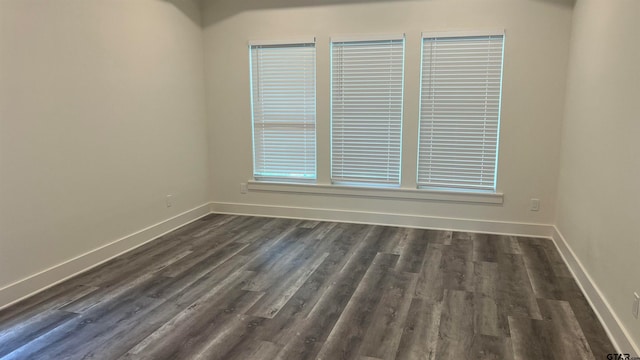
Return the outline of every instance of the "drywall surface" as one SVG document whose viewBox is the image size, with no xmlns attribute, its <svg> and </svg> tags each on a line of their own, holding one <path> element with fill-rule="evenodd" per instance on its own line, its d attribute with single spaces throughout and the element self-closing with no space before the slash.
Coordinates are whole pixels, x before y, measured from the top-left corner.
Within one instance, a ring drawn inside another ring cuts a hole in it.
<svg viewBox="0 0 640 360">
<path fill-rule="evenodd" d="M 640 195 L 638 188 L 640 181 L 640 142 L 638 138 L 640 131 L 640 24 L 640 0 L 579 0 L 576 5 L 573 23 L 565 118 L 562 135 L 561 164 L 558 193 L 558 211 L 557 226 L 630 335 L 636 342 L 636 347 L 640 346 L 640 321 L 631 316 L 632 293 L 640 291 L 640 274 L 638 270 L 640 244 L 638 228 Z"/>
<path fill-rule="evenodd" d="M 0 289 L 41 271 L 208 202 L 207 133 L 201 27 L 198 7 L 183 0 L 178 7 L 170 2 L 153 0 L 65 1 L 27 0 L 0 0 Z M 166 194 L 173 194 L 172 208 L 165 207 Z"/>
<path fill-rule="evenodd" d="M 555 203 L 559 149 L 572 11 L 572 5 L 557 1 L 514 0 L 408 1 L 319 1 L 253 0 L 249 1 L 218 0 L 203 2 L 210 148 L 211 190 L 214 203 L 315 208 L 424 215 L 438 217 L 528 223 L 550 224 L 555 217 Z M 313 36 L 317 37 L 317 136 L 318 184 L 330 184 L 330 74 L 329 49 L 331 36 L 366 34 L 406 34 L 404 121 L 402 188 L 415 188 L 420 76 L 421 31 L 484 30 L 506 29 L 503 94 L 498 181 L 498 192 L 504 193 L 504 205 L 470 204 L 450 202 L 405 200 L 323 195 L 308 195 L 251 191 L 247 194 L 240 194 L 240 184 L 252 178 L 252 147 L 248 40 L 284 40 Z M 531 198 L 541 199 L 541 211 L 531 212 L 528 206 Z"/>
</svg>

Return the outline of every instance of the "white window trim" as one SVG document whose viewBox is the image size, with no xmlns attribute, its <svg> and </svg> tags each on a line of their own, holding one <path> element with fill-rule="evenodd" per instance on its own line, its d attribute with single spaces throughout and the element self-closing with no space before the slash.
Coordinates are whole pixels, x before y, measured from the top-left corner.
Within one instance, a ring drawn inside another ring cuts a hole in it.
<svg viewBox="0 0 640 360">
<path fill-rule="evenodd" d="M 362 197 L 371 198 L 380 198 L 400 200 L 429 201 L 436 201 L 481 204 L 502 205 L 504 201 L 504 194 L 497 192 L 474 192 L 419 189 L 384 187 L 358 186 L 331 184 L 320 184 L 288 183 L 261 181 L 250 180 L 247 182 L 249 191 L 303 194 L 333 196 Z"/>
<path fill-rule="evenodd" d="M 417 189 L 421 191 L 456 193 L 461 193 L 463 194 L 468 192 L 480 194 L 486 193 L 493 194 L 503 197 L 502 193 L 498 192 L 497 188 L 498 176 L 498 168 L 500 141 L 500 130 L 502 102 L 502 81 L 500 87 L 499 110 L 499 122 L 496 149 L 496 168 L 494 178 L 494 190 L 482 190 L 478 191 L 453 188 L 443 188 L 417 184 Z M 427 39 L 443 37 L 463 37 L 486 36 L 503 36 L 503 41 L 505 41 L 507 32 L 505 28 L 498 29 L 494 28 L 481 30 L 477 29 L 469 30 L 435 31 L 423 31 L 421 34 L 421 46 L 424 46 L 424 40 Z M 423 54 L 421 48 L 420 71 L 420 82 L 422 82 L 422 68 L 424 59 L 422 58 Z M 503 42 L 503 52 L 502 77 L 504 74 L 504 52 L 505 47 Z M 419 154 L 416 159 L 416 166 L 417 172 L 419 167 Z M 418 149 L 420 145 L 420 140 L 418 136 Z M 422 97 L 422 90 L 421 88 L 419 97 Z M 420 127 L 420 118 L 418 121 Z M 418 181 L 416 175 L 416 183 Z"/>
<path fill-rule="evenodd" d="M 293 177 L 289 178 L 283 177 L 259 177 L 255 180 L 264 181 L 273 181 L 307 183 L 312 183 L 317 181 L 318 173 L 317 144 L 317 53 L 316 56 L 314 73 L 316 85 L 314 90 L 316 94 L 314 107 L 316 108 L 315 120 L 314 121 L 316 141 L 315 168 L 315 174 L 313 178 L 297 178 Z M 248 43 L 249 53 L 251 57 L 251 48 L 255 46 L 292 46 L 304 44 L 314 44 L 314 51 L 316 51 L 317 43 L 317 39 L 314 37 L 307 37 L 283 40 L 249 40 Z M 252 139 L 252 169 L 255 173 L 256 166 L 255 137 L 254 97 L 252 80 L 253 78 L 253 71 L 251 61 L 250 62 L 250 89 L 251 117 Z"/>
<path fill-rule="evenodd" d="M 358 42 L 375 41 L 398 40 L 403 39 L 406 37 L 405 33 L 399 33 L 395 34 L 391 34 L 367 35 L 362 34 L 352 35 L 348 35 L 330 36 L 330 43 L 339 42 Z"/>
<path fill-rule="evenodd" d="M 275 45 L 273 46 L 282 45 L 286 45 L 307 44 L 316 43 L 316 37 L 303 37 L 301 38 L 290 39 L 276 40 L 250 40 L 248 43 L 249 46 L 268 46 Z"/>
<path fill-rule="evenodd" d="M 443 37 L 461 37 L 484 36 L 495 36 L 506 35 L 506 29 L 489 29 L 487 30 L 465 30 L 443 31 L 428 31 L 422 32 L 422 39 L 428 38 Z"/>
<path fill-rule="evenodd" d="M 361 186 L 366 188 L 371 187 L 392 189 L 396 189 L 400 187 L 402 183 L 402 177 L 404 146 L 403 141 L 404 125 L 404 108 L 406 61 L 406 33 L 397 33 L 395 34 L 365 34 L 347 35 L 331 36 L 329 41 L 330 49 L 329 61 L 330 63 L 330 77 L 329 81 L 330 93 L 330 104 L 329 108 L 330 116 L 330 178 L 331 184 L 336 186 L 355 187 Z M 334 155 L 334 115 L 333 111 L 334 107 L 333 94 L 334 96 L 333 77 L 333 43 L 357 42 L 380 41 L 395 41 L 401 39 L 403 48 L 402 63 L 402 82 L 401 89 L 402 93 L 401 97 L 402 101 L 402 105 L 400 111 L 400 131 L 399 178 L 397 184 L 393 184 L 359 181 L 350 181 L 334 179 L 333 163 Z"/>
</svg>

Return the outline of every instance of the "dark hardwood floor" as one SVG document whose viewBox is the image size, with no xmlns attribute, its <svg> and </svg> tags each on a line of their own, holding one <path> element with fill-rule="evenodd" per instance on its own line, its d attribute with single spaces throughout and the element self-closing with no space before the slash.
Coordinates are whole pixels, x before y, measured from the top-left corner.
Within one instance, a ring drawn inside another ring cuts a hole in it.
<svg viewBox="0 0 640 360">
<path fill-rule="evenodd" d="M 0 312 L 0 359 L 439 359 L 604 359 L 615 350 L 551 241 L 544 239 L 352 224 L 223 215 L 210 215 Z"/>
</svg>

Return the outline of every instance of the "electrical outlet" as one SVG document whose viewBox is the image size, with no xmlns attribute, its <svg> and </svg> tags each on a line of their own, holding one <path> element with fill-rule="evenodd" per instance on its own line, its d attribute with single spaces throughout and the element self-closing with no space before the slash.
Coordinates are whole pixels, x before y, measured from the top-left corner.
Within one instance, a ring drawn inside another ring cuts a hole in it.
<svg viewBox="0 0 640 360">
<path fill-rule="evenodd" d="M 538 199 L 532 198 L 530 202 L 530 210 L 533 211 L 539 211 L 540 207 L 540 200 Z"/>
<path fill-rule="evenodd" d="M 248 192 L 248 188 L 247 183 L 241 183 L 240 186 L 240 190 L 241 194 L 246 194 Z"/>
<path fill-rule="evenodd" d="M 172 207 L 172 205 L 173 195 L 167 195 L 166 198 L 166 207 L 168 208 Z"/>
<path fill-rule="evenodd" d="M 639 318 L 640 306 L 640 296 L 636 291 L 634 294 L 634 301 L 632 309 L 632 313 L 635 318 L 637 319 Z"/>
</svg>

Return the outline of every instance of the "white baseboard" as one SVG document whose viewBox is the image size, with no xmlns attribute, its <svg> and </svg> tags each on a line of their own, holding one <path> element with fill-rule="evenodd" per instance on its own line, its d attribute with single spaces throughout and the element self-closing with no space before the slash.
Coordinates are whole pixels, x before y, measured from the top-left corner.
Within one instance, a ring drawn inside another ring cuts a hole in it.
<svg viewBox="0 0 640 360">
<path fill-rule="evenodd" d="M 537 237 L 551 237 L 553 229 L 552 225 L 481 220 L 439 217 L 409 214 L 399 214 L 331 209 L 296 207 L 235 203 L 211 202 L 211 212 L 217 213 L 290 218 L 327 221 L 361 223 L 378 225 L 397 226 L 474 232 Z"/>
<path fill-rule="evenodd" d="M 640 356 L 640 344 L 634 342 L 617 315 L 584 267 L 579 259 L 573 251 L 564 237 L 554 225 L 552 237 L 562 257 L 572 273 L 578 284 L 603 326 L 618 353 L 626 353 L 635 352 L 635 356 Z"/>
<path fill-rule="evenodd" d="M 210 204 L 207 203 L 155 224 L 74 258 L 4 287 L 0 289 L 0 309 L 4 308 L 55 285 L 65 280 L 99 265 L 111 259 L 136 248 L 161 236 L 200 218 L 210 213 Z"/>
</svg>

